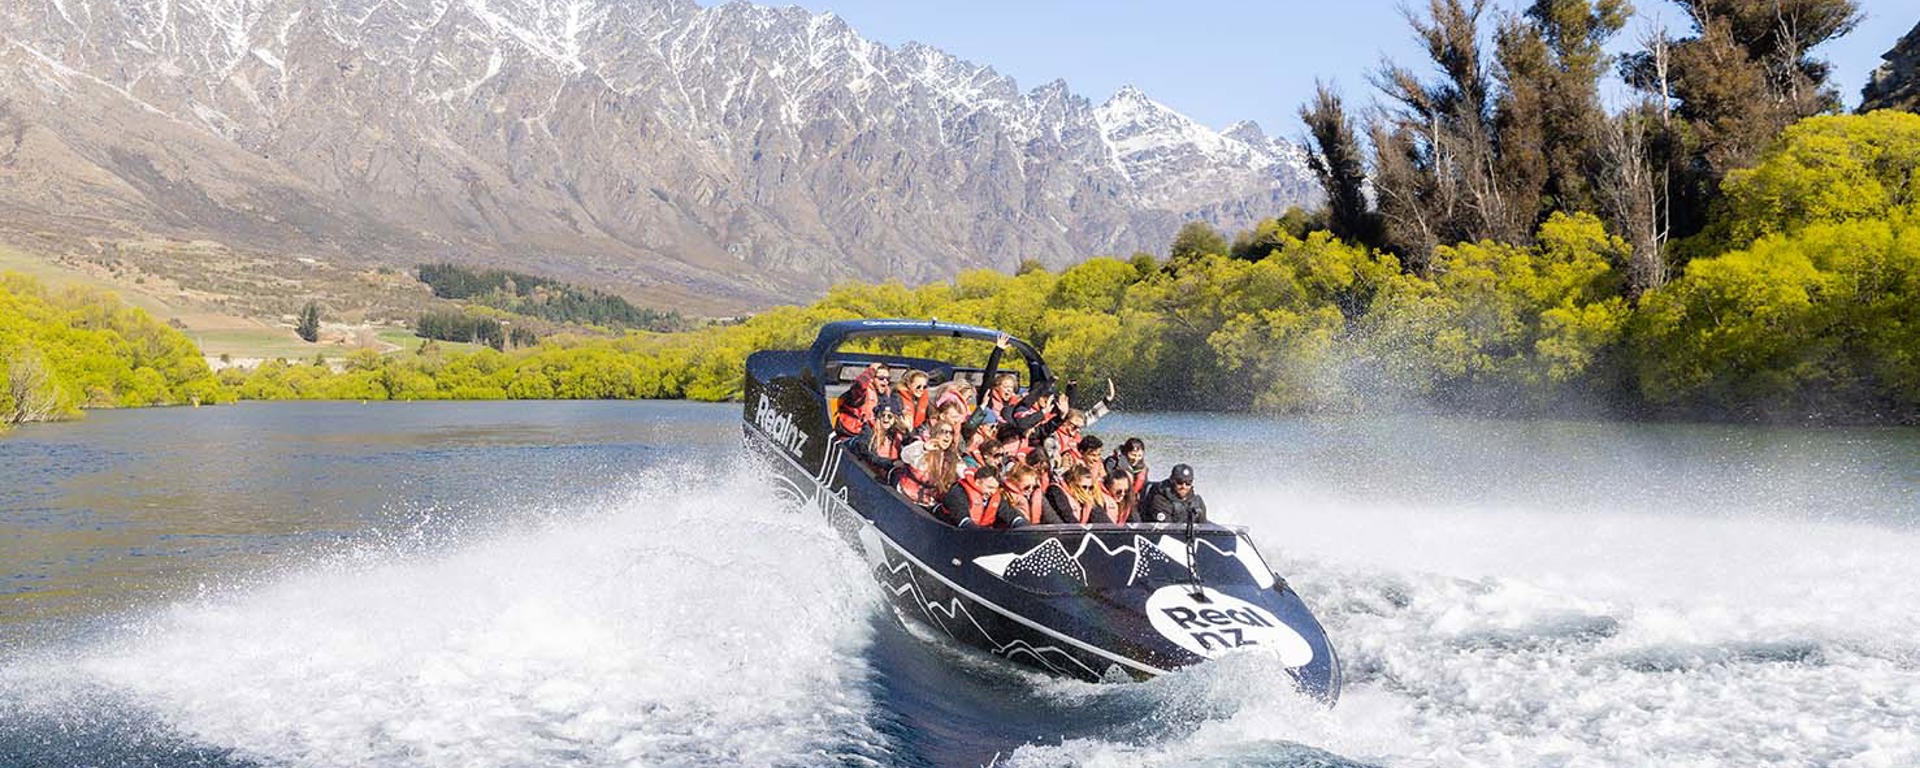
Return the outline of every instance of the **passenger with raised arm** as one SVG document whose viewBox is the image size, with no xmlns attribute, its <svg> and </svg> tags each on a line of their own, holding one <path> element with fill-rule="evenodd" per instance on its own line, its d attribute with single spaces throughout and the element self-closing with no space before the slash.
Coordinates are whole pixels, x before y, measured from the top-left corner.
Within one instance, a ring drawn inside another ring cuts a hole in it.
<svg viewBox="0 0 1920 768">
<path fill-rule="evenodd" d="M 1083 464 L 1072 467 L 1064 473 L 1061 483 L 1055 485 L 1047 491 L 1048 508 L 1045 521 L 1051 523 L 1073 523 L 1084 524 L 1113 522 L 1118 510 L 1113 501 L 1107 497 L 1098 485 L 1091 468 Z"/>
<path fill-rule="evenodd" d="M 959 478 L 960 457 L 955 447 L 956 428 L 937 422 L 926 439 L 909 444 L 902 449 L 900 460 L 903 467 L 897 472 L 899 489 L 910 499 L 924 506 L 936 505 Z"/>
<path fill-rule="evenodd" d="M 872 419 L 873 411 L 882 397 L 891 390 L 889 370 L 879 362 L 869 363 L 838 399 L 838 408 L 834 422 L 835 436 L 844 439 L 858 436 Z"/>
<path fill-rule="evenodd" d="M 982 407 L 998 420 L 1006 421 L 1005 411 L 1020 401 L 1018 389 L 1018 375 L 1010 372 L 997 374 L 986 392 Z"/>
<path fill-rule="evenodd" d="M 1172 469 L 1168 477 L 1150 487 L 1142 504 L 1142 521 L 1161 523 L 1188 523 L 1203 524 L 1207 522 L 1206 509 L 1203 499 L 1194 489 L 1194 477 L 1192 468 L 1185 464 L 1177 464 Z"/>
<path fill-rule="evenodd" d="M 1111 455 L 1106 458 L 1104 463 L 1107 477 L 1121 476 L 1129 478 L 1132 489 L 1132 494 L 1136 499 L 1144 492 L 1148 482 L 1148 466 L 1145 459 L 1144 443 L 1139 437 L 1128 437 Z"/>
<path fill-rule="evenodd" d="M 931 415 L 931 407 L 928 394 L 928 374 L 920 370 L 910 370 L 902 375 L 894 394 L 901 402 L 901 420 L 909 430 L 919 429 Z"/>
<path fill-rule="evenodd" d="M 960 527 L 1009 528 L 1027 525 L 1029 521 L 1023 515 L 1007 511 L 1004 505 L 998 471 L 991 467 L 981 467 L 971 476 L 962 478 L 943 496 L 941 508 L 942 515 L 948 522 Z"/>
<path fill-rule="evenodd" d="M 1049 383 L 1044 381 L 1038 383 L 1019 401 L 1004 411 L 1004 420 L 1031 436 L 1057 414 L 1057 406 L 1054 394 Z M 1036 441 L 1041 440 L 1051 432 L 1040 433 Z"/>
<path fill-rule="evenodd" d="M 984 423 L 998 423 L 1006 420 L 1002 410 L 1016 400 L 1017 374 L 999 372 L 999 365 L 1011 343 L 1011 336 L 1001 332 L 995 340 L 995 347 L 982 374 L 981 379 L 988 389 L 975 395 L 971 403 L 973 417 Z"/>
</svg>

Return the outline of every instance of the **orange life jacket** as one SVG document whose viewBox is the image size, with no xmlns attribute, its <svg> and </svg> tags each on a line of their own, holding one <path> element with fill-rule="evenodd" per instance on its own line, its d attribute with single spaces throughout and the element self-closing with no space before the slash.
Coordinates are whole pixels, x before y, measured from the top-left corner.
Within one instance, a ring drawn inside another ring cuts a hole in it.
<svg viewBox="0 0 1920 768">
<path fill-rule="evenodd" d="M 840 396 L 835 421 L 836 430 L 843 436 L 849 437 L 859 435 L 868 423 L 872 422 L 874 410 L 880 396 L 873 387 L 871 370 L 861 372 L 847 392 Z M 863 391 L 865 396 L 861 399 L 858 405 L 852 408 L 844 407 L 848 396 L 857 389 Z"/>
<path fill-rule="evenodd" d="M 1118 522 L 1119 515 L 1118 502 L 1103 490 L 1100 490 L 1095 502 L 1105 510 L 1107 518 L 1111 521 Z M 1083 523 L 1090 521 L 1090 514 L 1083 517 Z"/>
<path fill-rule="evenodd" d="M 919 472 L 917 468 L 910 464 L 903 464 L 897 474 L 896 483 L 899 490 L 911 500 L 924 506 L 928 506 L 940 500 L 931 498 L 933 490 L 927 478 Z"/>
<path fill-rule="evenodd" d="M 1045 485 L 1041 482 L 1036 482 L 1033 487 L 1024 493 L 1017 492 L 1009 486 L 1003 484 L 1000 493 L 1008 505 L 1031 523 L 1040 523 L 1039 510 L 1043 509 Z"/>
<path fill-rule="evenodd" d="M 960 484 L 968 498 L 968 514 L 976 525 L 983 527 L 992 527 L 997 520 L 997 510 L 1001 496 L 998 490 L 992 494 L 985 494 L 977 487 L 972 478 L 961 479 Z"/>
<path fill-rule="evenodd" d="M 1079 500 L 1070 492 L 1064 493 L 1071 511 L 1079 523 L 1084 525 L 1090 523 L 1093 509 L 1097 505 L 1105 509 L 1110 520 L 1117 520 L 1117 503 L 1102 490 L 1096 488 L 1097 494 L 1095 499 L 1083 506 Z"/>
<path fill-rule="evenodd" d="M 930 411 L 930 407 L 926 391 L 922 390 L 916 395 L 910 394 L 908 390 L 902 389 L 897 389 L 896 394 L 900 398 L 902 410 L 901 417 L 905 419 L 909 429 L 917 429 L 926 422 Z"/>
</svg>

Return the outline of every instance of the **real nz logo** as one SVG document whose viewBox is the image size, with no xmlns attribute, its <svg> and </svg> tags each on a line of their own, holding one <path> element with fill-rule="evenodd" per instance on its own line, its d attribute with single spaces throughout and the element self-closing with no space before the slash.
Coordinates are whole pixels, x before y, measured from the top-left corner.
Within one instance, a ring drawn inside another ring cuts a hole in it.
<svg viewBox="0 0 1920 768">
<path fill-rule="evenodd" d="M 754 422 L 768 437 L 794 455 L 799 456 L 807 441 L 807 437 L 793 421 L 790 417 L 775 410 L 768 396 L 762 392 L 759 396 L 754 409 Z"/>
</svg>

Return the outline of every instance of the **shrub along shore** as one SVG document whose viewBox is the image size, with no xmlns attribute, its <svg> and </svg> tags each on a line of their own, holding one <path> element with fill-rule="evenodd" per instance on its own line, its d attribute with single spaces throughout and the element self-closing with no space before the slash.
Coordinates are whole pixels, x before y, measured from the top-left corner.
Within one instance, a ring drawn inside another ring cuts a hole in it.
<svg viewBox="0 0 1920 768">
<path fill-rule="evenodd" d="M 720 401 L 739 397 L 744 357 L 758 348 L 805 348 L 823 322 L 858 317 L 929 317 L 1001 328 L 1036 343 L 1062 374 L 1087 380 L 1114 378 L 1128 408 L 1282 412 L 1361 412 L 1411 407 L 1485 415 L 1560 415 L 1847 423 L 1920 424 L 1920 115 L 1880 111 L 1871 115 L 1811 117 L 1789 129 L 1752 169 L 1732 173 L 1712 223 L 1684 246 L 1693 256 L 1676 279 L 1637 296 L 1627 295 L 1631 248 L 1591 214 L 1554 213 L 1524 246 L 1487 241 L 1438 247 L 1421 270 L 1407 269 L 1395 256 L 1337 239 L 1294 218 L 1272 220 L 1234 240 L 1182 237 L 1169 258 L 1095 259 L 1055 272 L 1028 264 L 1015 275 L 983 270 L 913 289 L 897 283 L 839 285 L 813 305 L 770 309 L 742 322 L 675 333 L 632 332 L 618 337 L 560 336 L 514 351 L 355 353 L 340 367 L 279 360 L 213 374 L 185 336 L 100 292 L 50 291 L 17 274 L 0 279 L 0 360 L 9 384 L 0 395 L 0 423 L 70 416 L 79 408 L 252 400 L 599 399 L 668 398 Z M 943 342 L 926 340 L 895 347 L 896 352 L 940 354 Z"/>
</svg>

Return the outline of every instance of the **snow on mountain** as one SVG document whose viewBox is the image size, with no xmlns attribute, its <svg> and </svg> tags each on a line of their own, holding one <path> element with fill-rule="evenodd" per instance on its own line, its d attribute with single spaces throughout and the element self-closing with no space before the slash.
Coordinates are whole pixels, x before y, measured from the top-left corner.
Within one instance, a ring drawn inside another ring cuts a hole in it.
<svg viewBox="0 0 1920 768">
<path fill-rule="evenodd" d="M 549 270 L 599 283 L 689 294 L 718 292 L 752 305 L 809 293 L 841 278 L 931 280 L 974 266 L 1009 267 L 1030 256 L 1057 266 L 1094 255 L 1163 249 L 1182 222 L 1203 217 L 1230 231 L 1317 196 L 1298 149 L 1246 122 L 1216 133 L 1128 86 L 1097 107 L 1058 80 L 1023 92 L 1012 78 L 926 45 L 885 46 L 863 38 L 839 16 L 736 2 L 705 8 L 684 0 L 23 0 L 0 7 L 0 43 L 21 53 L 0 60 L 0 118 L 57 137 L 59 163 L 34 178 L 0 176 L 0 211 L 21 210 L 40 226 L 84 229 L 97 209 L 118 211 L 126 231 L 215 239 L 271 253 L 328 252 L 376 228 L 386 233 L 363 254 L 384 262 L 418 260 L 424 251 Z M 80 73 L 101 85 L 57 94 L 45 83 Z M 75 178 L 114 178 L 59 194 Z M 81 114 L 112 114 L 116 125 L 78 119 Z"/>
</svg>

